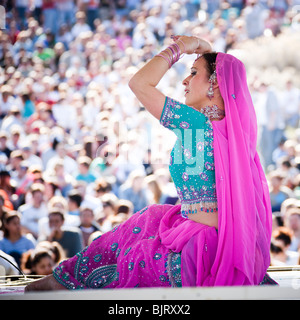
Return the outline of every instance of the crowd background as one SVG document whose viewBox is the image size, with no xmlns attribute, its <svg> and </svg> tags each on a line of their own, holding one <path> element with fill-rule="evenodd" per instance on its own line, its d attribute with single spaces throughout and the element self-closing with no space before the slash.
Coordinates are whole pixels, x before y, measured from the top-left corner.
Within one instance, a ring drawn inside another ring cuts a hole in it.
<svg viewBox="0 0 300 320">
<path fill-rule="evenodd" d="M 146 112 L 128 88 L 128 81 L 137 69 L 171 42 L 170 36 L 181 34 L 203 37 L 211 42 L 214 50 L 234 54 L 244 62 L 247 69 L 251 92 L 257 113 L 259 135 L 258 148 L 269 183 L 273 216 L 273 236 L 271 248 L 272 265 L 299 265 L 300 229 L 300 132 L 299 126 L 300 102 L 300 64 L 298 55 L 300 48 L 300 1 L 294 0 L 176 0 L 114 0 L 110 1 L 90 0 L 17 0 L 0 2 L 6 10 L 6 27 L 0 31 L 0 215 L 1 220 L 0 243 L 0 255 L 18 264 L 24 273 L 46 275 L 62 260 L 75 254 L 97 237 L 113 228 L 136 212 L 153 203 L 177 203 L 177 196 L 168 171 L 168 159 L 175 137 Z M 181 82 L 189 71 L 195 57 L 185 55 L 165 76 L 158 86 L 165 94 L 182 101 L 184 94 Z M 0 274 L 19 273 L 0 257 Z"/>
</svg>

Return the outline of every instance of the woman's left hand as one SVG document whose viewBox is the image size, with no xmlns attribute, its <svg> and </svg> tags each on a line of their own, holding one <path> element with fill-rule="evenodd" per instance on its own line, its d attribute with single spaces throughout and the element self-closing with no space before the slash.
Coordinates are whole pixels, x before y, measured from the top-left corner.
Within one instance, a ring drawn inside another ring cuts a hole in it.
<svg viewBox="0 0 300 320">
<path fill-rule="evenodd" d="M 172 39 L 180 46 L 181 52 L 181 53 L 192 54 L 202 54 L 213 51 L 212 50 L 212 48 L 210 44 L 205 40 L 204 39 L 193 36 L 173 36 Z"/>
</svg>

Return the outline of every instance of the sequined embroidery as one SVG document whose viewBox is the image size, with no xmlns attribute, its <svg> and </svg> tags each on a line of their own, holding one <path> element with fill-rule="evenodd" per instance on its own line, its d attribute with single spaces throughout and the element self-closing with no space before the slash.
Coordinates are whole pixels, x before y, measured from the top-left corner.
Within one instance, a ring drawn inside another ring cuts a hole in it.
<svg viewBox="0 0 300 320">
<path fill-rule="evenodd" d="M 181 252 L 177 253 L 170 251 L 168 256 L 167 267 L 167 271 L 170 281 L 172 287 L 182 287 L 181 268 Z"/>
<path fill-rule="evenodd" d="M 188 217 L 189 214 L 193 214 L 201 212 L 217 212 L 217 200 L 215 178 L 214 153 L 213 142 L 213 129 L 211 121 L 216 119 L 220 120 L 225 115 L 223 110 L 218 109 L 217 106 L 207 107 L 203 108 L 200 112 L 193 108 L 187 106 L 167 97 L 160 121 L 162 125 L 176 133 L 177 139 L 170 156 L 172 160 L 169 166 L 170 173 L 175 185 L 181 205 L 181 213 L 183 217 Z"/>
</svg>

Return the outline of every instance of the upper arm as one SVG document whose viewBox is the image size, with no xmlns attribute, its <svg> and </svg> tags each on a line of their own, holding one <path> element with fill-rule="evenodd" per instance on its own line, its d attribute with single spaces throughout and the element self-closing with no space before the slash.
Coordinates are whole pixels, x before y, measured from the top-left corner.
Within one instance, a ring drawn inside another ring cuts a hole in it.
<svg viewBox="0 0 300 320">
<path fill-rule="evenodd" d="M 137 98 L 146 109 L 148 111 L 156 118 L 159 120 L 161 116 L 166 98 L 165 95 L 156 88 L 151 86 L 148 86 L 145 88 L 142 86 L 133 85 L 130 81 L 129 85 L 132 91 L 133 91 Z"/>
</svg>

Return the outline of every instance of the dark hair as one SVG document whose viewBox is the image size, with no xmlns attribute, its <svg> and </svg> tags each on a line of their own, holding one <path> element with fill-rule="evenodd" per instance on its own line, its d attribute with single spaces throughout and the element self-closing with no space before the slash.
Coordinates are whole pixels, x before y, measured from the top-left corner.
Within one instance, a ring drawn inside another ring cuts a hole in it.
<svg viewBox="0 0 300 320">
<path fill-rule="evenodd" d="M 206 67 L 208 75 L 208 77 L 210 77 L 216 69 L 216 64 L 217 52 L 208 52 L 210 53 L 205 53 L 200 57 L 203 57 L 205 59 L 206 63 Z"/>
<path fill-rule="evenodd" d="M 271 253 L 275 253 L 276 254 L 281 253 L 283 252 L 282 248 L 278 246 L 271 242 L 270 247 L 270 249 Z"/>
<path fill-rule="evenodd" d="M 53 215 L 59 215 L 63 221 L 65 220 L 64 211 L 58 208 L 53 207 L 53 208 L 49 210 L 48 216 Z"/>
<path fill-rule="evenodd" d="M 50 252 L 45 249 L 41 250 L 36 251 L 38 252 L 33 252 L 27 261 L 26 260 L 25 267 L 28 269 L 33 269 L 44 257 L 52 259 Z M 30 273 L 33 274 L 33 273 L 34 272 Z"/>
<path fill-rule="evenodd" d="M 12 210 L 7 212 L 6 212 L 3 218 L 3 234 L 4 238 L 8 238 L 9 236 L 9 232 L 7 228 L 6 229 L 6 224 L 10 223 L 14 218 L 19 218 L 19 220 L 21 220 L 21 216 L 20 213 L 14 210 Z"/>
<path fill-rule="evenodd" d="M 291 244 L 292 235 L 289 229 L 285 227 L 280 227 L 274 231 L 273 234 L 272 234 L 275 240 L 282 240 L 286 246 Z"/>
<path fill-rule="evenodd" d="M 76 203 L 76 204 L 79 208 L 83 200 L 83 198 L 79 192 L 76 190 L 75 189 L 71 190 L 68 194 L 68 196 L 69 200 L 70 200 Z"/>
</svg>

